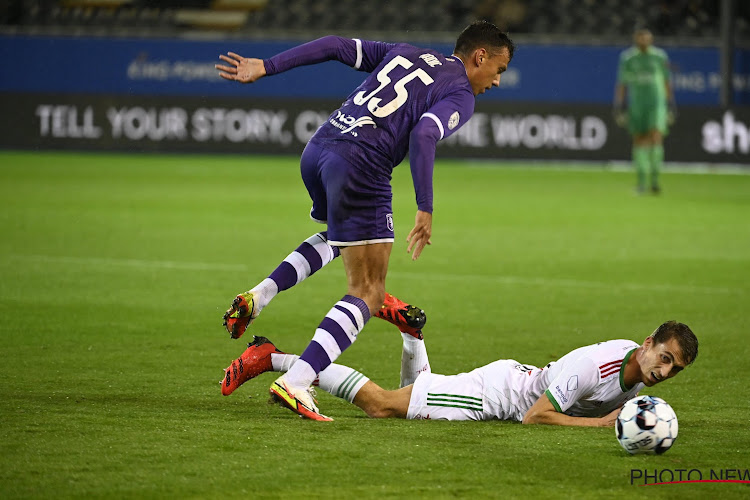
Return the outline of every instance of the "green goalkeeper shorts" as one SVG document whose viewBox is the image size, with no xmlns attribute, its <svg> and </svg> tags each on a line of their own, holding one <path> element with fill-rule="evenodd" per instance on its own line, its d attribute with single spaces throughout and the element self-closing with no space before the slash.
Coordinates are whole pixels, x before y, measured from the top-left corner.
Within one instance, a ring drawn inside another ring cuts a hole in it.
<svg viewBox="0 0 750 500">
<path fill-rule="evenodd" d="M 666 135 L 668 131 L 667 120 L 667 108 L 666 104 L 652 106 L 629 106 L 628 113 L 628 129 L 631 134 L 636 135 L 645 134 L 653 130 L 658 130 L 662 135 Z"/>
</svg>

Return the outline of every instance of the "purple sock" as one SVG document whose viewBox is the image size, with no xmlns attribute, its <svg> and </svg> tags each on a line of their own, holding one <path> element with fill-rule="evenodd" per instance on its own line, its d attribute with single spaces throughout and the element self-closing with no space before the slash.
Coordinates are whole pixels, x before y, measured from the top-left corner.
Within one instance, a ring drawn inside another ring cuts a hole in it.
<svg viewBox="0 0 750 500">
<path fill-rule="evenodd" d="M 348 347 L 355 341 L 358 334 L 370 318 L 369 308 L 362 299 L 346 294 L 328 313 L 317 329 L 311 342 L 300 357 L 310 365 L 317 374 L 328 366 Z"/>
<path fill-rule="evenodd" d="M 278 291 L 286 290 L 307 278 L 340 255 L 339 247 L 334 247 L 328 244 L 327 232 L 323 231 L 308 238 L 277 267 L 268 277 L 278 285 Z"/>
</svg>

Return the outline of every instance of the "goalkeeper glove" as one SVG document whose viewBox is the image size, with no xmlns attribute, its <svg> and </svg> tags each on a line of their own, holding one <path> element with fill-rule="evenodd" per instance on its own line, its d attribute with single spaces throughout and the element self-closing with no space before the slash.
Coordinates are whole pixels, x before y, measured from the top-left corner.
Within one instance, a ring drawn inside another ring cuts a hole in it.
<svg viewBox="0 0 750 500">
<path fill-rule="evenodd" d="M 626 109 L 623 103 L 615 103 L 613 107 L 613 111 L 612 112 L 614 121 L 617 125 L 621 127 L 625 127 L 627 123 L 627 116 Z"/>
<path fill-rule="evenodd" d="M 675 122 L 677 117 L 677 112 L 676 105 L 674 100 L 670 100 L 668 104 L 667 119 L 668 125 L 672 126 Z"/>
</svg>

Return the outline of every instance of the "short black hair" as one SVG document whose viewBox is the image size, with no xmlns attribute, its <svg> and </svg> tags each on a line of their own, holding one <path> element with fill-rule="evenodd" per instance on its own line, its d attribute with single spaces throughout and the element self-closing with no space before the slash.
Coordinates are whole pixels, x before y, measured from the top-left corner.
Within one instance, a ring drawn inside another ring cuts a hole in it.
<svg viewBox="0 0 750 500">
<path fill-rule="evenodd" d="M 657 328 L 651 336 L 655 345 L 662 344 L 675 337 L 682 352 L 682 357 L 686 364 L 691 364 L 696 358 L 698 354 L 698 342 L 697 338 L 690 328 L 685 324 L 671 320 L 664 323 Z"/>
<path fill-rule="evenodd" d="M 465 28 L 458 38 L 455 46 L 454 53 L 461 55 L 468 56 L 475 50 L 479 48 L 484 48 L 488 50 L 494 49 L 498 50 L 504 48 L 508 48 L 510 60 L 512 60 L 515 48 L 514 44 L 507 34 L 495 25 L 486 21 L 476 21 Z"/>
</svg>

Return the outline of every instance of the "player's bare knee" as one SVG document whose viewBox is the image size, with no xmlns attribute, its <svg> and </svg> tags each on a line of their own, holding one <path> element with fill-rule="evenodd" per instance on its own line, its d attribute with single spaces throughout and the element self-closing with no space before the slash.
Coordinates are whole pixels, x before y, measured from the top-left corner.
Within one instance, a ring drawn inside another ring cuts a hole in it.
<svg viewBox="0 0 750 500">
<path fill-rule="evenodd" d="M 397 414 L 394 408 L 387 406 L 380 406 L 371 413 L 367 414 L 372 418 L 377 418 L 381 419 L 388 418 L 396 418 Z"/>
<path fill-rule="evenodd" d="M 386 408 L 380 407 L 375 407 L 367 410 L 367 415 L 371 418 L 381 419 L 384 418 L 393 418 L 393 411 Z"/>
<path fill-rule="evenodd" d="M 396 416 L 395 410 L 388 397 L 389 391 L 385 391 L 381 390 L 370 398 L 366 407 L 362 407 L 369 417 L 374 418 L 392 418 Z"/>
</svg>

